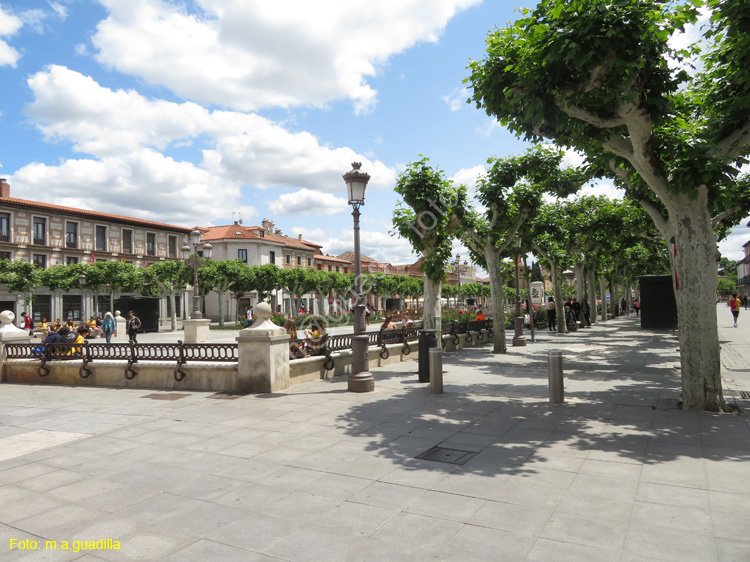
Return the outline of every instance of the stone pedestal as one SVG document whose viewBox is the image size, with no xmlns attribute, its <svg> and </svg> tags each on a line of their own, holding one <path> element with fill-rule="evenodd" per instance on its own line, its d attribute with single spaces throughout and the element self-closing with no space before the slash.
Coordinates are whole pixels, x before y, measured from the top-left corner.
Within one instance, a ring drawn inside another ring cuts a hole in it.
<svg viewBox="0 0 750 562">
<path fill-rule="evenodd" d="M 187 319 L 183 321 L 184 327 L 184 343 L 210 343 L 210 319 Z"/>
<path fill-rule="evenodd" d="M 370 392 L 374 391 L 374 377 L 369 371 L 369 362 L 368 353 L 369 339 L 367 335 L 357 335 L 352 337 L 352 372 L 348 378 L 348 390 L 351 392 Z"/>
<path fill-rule="evenodd" d="M 119 339 L 121 338 L 126 339 L 128 338 L 127 331 L 127 324 L 126 319 L 121 316 L 121 312 L 118 310 L 114 312 L 115 328 L 116 337 Z"/>
<path fill-rule="evenodd" d="M 271 307 L 266 303 L 260 303 L 254 308 L 255 314 L 255 323 L 251 327 L 241 330 L 237 339 L 239 359 L 238 363 L 239 391 L 244 393 L 257 392 L 265 393 L 274 392 L 288 388 L 290 383 L 289 344 L 290 337 L 283 328 L 277 326 L 270 321 Z"/>
</svg>

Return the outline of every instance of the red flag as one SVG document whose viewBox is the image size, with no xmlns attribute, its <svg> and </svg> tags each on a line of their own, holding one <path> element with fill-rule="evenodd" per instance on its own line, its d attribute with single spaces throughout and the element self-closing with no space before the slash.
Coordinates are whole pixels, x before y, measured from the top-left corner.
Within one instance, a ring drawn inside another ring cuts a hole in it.
<svg viewBox="0 0 750 562">
<path fill-rule="evenodd" d="M 145 267 L 148 268 L 150 265 L 150 260 L 147 260 Z"/>
<path fill-rule="evenodd" d="M 90 258 L 90 262 L 92 265 L 95 261 L 95 257 L 94 253 L 92 253 Z"/>
<path fill-rule="evenodd" d="M 121 261 L 121 263 L 124 263 L 125 261 L 125 256 L 122 256 Z"/>
</svg>

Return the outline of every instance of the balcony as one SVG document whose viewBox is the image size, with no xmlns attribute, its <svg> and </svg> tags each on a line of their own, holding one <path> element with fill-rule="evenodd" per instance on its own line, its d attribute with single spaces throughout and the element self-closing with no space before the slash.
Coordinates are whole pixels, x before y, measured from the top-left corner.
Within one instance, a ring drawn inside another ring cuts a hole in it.
<svg viewBox="0 0 750 562">
<path fill-rule="evenodd" d="M 11 242 L 11 237 L 10 232 L 4 232 L 0 233 L 0 242 Z"/>
<path fill-rule="evenodd" d="M 36 245 L 46 245 L 46 241 L 44 237 L 33 236 L 33 244 Z"/>
<path fill-rule="evenodd" d="M 76 249 L 78 248 L 78 244 L 77 240 L 73 239 L 74 240 L 68 239 L 65 243 L 65 247 L 71 249 Z"/>
</svg>

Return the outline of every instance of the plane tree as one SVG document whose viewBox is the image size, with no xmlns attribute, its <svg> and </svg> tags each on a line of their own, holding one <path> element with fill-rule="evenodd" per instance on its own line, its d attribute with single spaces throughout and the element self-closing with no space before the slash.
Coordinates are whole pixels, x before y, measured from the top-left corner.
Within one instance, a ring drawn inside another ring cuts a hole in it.
<svg viewBox="0 0 750 562">
<path fill-rule="evenodd" d="M 418 161 L 410 163 L 399 176 L 394 190 L 401 196 L 393 215 L 393 223 L 396 233 L 410 242 L 413 248 L 422 258 L 421 270 L 425 277 L 424 304 L 424 328 L 435 329 L 440 335 L 442 322 L 441 313 L 441 289 L 447 270 L 447 264 L 452 254 L 452 241 L 454 237 L 448 230 L 452 213 L 452 208 L 457 201 L 460 189 L 447 180 L 443 171 L 430 167 L 428 158 L 424 157 Z"/>
<path fill-rule="evenodd" d="M 673 243 L 674 287 L 678 311 L 683 403 L 684 409 L 718 411 L 724 408 L 715 303 L 718 222 L 729 224 L 741 219 L 750 207 L 750 196 L 737 181 L 737 173 L 750 151 L 750 70 L 746 60 L 750 47 L 747 2 L 725 0 L 670 2 L 662 0 L 622 0 L 605 6 L 596 0 L 544 0 L 506 27 L 488 34 L 486 59 L 470 63 L 471 100 L 518 135 L 530 140 L 552 139 L 556 144 L 577 149 L 592 159 L 607 159 L 609 173 L 615 174 L 648 213 L 665 240 Z M 674 48 L 670 40 L 699 18 L 701 6 L 711 15 L 703 40 L 685 49 Z M 700 71 L 688 72 L 691 61 L 698 60 Z"/>
<path fill-rule="evenodd" d="M 541 203 L 543 193 L 550 193 L 563 196 L 575 192 L 588 180 L 591 174 L 589 170 L 559 167 L 564 153 L 537 145 L 518 157 L 492 158 L 488 159 L 489 169 L 477 179 L 477 205 L 466 197 L 466 190 L 461 190 L 461 196 L 452 216 L 451 229 L 470 251 L 474 261 L 488 271 L 492 296 L 491 312 L 496 327 L 493 331 L 493 353 L 506 353 L 505 322 L 505 312 L 502 299 L 503 279 L 497 266 L 503 256 L 512 254 L 516 235 L 526 220 L 535 213 Z"/>
</svg>

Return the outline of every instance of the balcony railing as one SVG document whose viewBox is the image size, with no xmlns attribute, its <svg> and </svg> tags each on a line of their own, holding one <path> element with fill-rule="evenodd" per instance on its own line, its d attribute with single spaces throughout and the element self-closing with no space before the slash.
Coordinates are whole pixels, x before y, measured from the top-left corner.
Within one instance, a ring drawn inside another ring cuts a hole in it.
<svg viewBox="0 0 750 562">
<path fill-rule="evenodd" d="M 11 241 L 11 237 L 9 232 L 2 232 L 4 233 L 0 233 L 0 242 L 9 242 Z"/>
<path fill-rule="evenodd" d="M 44 237 L 33 236 L 33 244 L 36 245 L 46 245 L 46 241 Z"/>
</svg>

